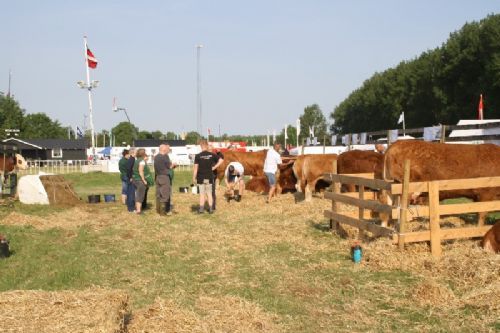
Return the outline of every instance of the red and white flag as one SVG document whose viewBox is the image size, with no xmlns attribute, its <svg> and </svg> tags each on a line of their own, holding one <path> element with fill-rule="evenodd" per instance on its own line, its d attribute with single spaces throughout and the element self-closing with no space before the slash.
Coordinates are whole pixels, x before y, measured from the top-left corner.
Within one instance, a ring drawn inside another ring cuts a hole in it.
<svg viewBox="0 0 500 333">
<path fill-rule="evenodd" d="M 87 61 L 88 67 L 94 69 L 96 68 L 98 63 L 97 59 L 96 59 L 91 51 L 87 45 Z"/>
<path fill-rule="evenodd" d="M 478 109 L 478 118 L 479 120 L 483 120 L 484 119 L 483 116 L 483 98 L 481 93 L 480 98 Z"/>
</svg>

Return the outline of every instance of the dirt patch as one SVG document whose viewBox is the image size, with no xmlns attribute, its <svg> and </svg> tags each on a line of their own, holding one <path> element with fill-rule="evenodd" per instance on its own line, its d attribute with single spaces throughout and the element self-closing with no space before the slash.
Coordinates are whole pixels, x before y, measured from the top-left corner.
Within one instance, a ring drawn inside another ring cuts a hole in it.
<svg viewBox="0 0 500 333">
<path fill-rule="evenodd" d="M 67 333 L 83 332 L 88 333 L 94 332 L 105 333 L 118 333 L 123 331 L 125 324 L 125 317 L 127 313 L 128 299 L 127 295 L 121 291 L 96 288 L 82 291 L 61 291 L 57 292 L 37 291 L 13 291 L 0 293 L 0 323 L 4 332 L 42 333 L 56 332 Z"/>
<path fill-rule="evenodd" d="M 51 205 L 74 206 L 82 203 L 74 190 L 72 186 L 63 176 L 59 175 L 43 175 L 39 177 L 47 193 L 48 198 Z"/>
</svg>

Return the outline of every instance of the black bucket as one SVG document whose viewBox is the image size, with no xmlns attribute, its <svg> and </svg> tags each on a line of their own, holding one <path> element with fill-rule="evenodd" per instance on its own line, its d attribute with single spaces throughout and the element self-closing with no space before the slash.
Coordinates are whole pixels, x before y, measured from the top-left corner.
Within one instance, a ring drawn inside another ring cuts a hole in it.
<svg viewBox="0 0 500 333">
<path fill-rule="evenodd" d="M 104 201 L 107 202 L 115 202 L 115 195 L 113 194 L 104 194 Z"/>
<path fill-rule="evenodd" d="M 185 186 L 183 187 L 179 187 L 179 192 L 182 193 L 189 193 L 189 187 Z"/>
<path fill-rule="evenodd" d="M 100 195 L 89 195 L 88 198 L 88 202 L 91 203 L 100 203 L 101 200 Z"/>
<path fill-rule="evenodd" d="M 0 236 L 0 258 L 6 258 L 10 256 L 10 251 L 9 244 L 8 240 Z"/>
</svg>

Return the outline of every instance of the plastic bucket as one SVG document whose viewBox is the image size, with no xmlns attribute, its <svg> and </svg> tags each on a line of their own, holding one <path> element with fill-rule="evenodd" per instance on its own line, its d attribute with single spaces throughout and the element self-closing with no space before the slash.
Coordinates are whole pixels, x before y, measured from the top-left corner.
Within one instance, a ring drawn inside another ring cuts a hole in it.
<svg viewBox="0 0 500 333">
<path fill-rule="evenodd" d="M 100 195 L 89 195 L 88 198 L 88 202 L 91 203 L 100 203 L 101 199 L 100 200 Z"/>
<path fill-rule="evenodd" d="M 104 194 L 104 201 L 107 202 L 115 202 L 115 195 L 113 194 Z"/>
<path fill-rule="evenodd" d="M 199 189 L 197 185 L 193 185 L 192 183 L 191 188 L 191 193 L 193 194 L 197 194 L 199 193 Z"/>
</svg>

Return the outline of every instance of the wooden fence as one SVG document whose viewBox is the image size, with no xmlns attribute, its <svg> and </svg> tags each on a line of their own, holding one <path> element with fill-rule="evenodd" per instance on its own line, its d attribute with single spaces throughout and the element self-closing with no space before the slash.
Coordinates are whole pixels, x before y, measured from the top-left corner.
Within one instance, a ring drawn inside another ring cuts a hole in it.
<svg viewBox="0 0 500 333">
<path fill-rule="evenodd" d="M 329 218 L 333 230 L 337 229 L 340 224 L 346 224 L 358 228 L 361 239 L 365 231 L 372 233 L 374 237 L 389 237 L 403 250 L 404 244 L 416 242 L 430 241 L 432 255 L 437 256 L 441 255 L 441 241 L 446 240 L 482 237 L 492 226 L 477 225 L 472 227 L 450 228 L 442 229 L 439 224 L 441 216 L 446 215 L 500 211 L 500 201 L 475 202 L 471 203 L 440 204 L 439 197 L 439 191 L 452 190 L 474 189 L 491 187 L 500 187 L 500 177 L 490 177 L 467 179 L 444 180 L 423 182 L 409 182 L 410 162 L 405 160 L 405 170 L 403 183 L 396 183 L 375 179 L 369 179 L 370 175 L 344 175 L 336 174 L 336 164 L 334 164 L 334 173 L 324 175 L 324 179 L 332 182 L 331 191 L 325 192 L 325 198 L 332 200 L 332 209 L 325 211 L 325 217 Z M 429 217 L 429 230 L 421 231 L 408 231 L 408 203 L 409 193 L 415 192 L 428 193 L 430 203 L 426 206 L 411 207 L 418 210 L 420 217 Z M 386 192 L 392 199 L 392 204 L 385 204 L 366 194 L 369 189 Z M 341 184 L 352 184 L 360 187 L 357 196 L 340 192 Z M 339 203 L 358 207 L 357 217 L 339 209 Z M 389 227 L 382 220 L 384 216 L 395 222 L 395 227 Z M 378 212 L 381 217 L 377 218 L 370 218 L 366 210 Z"/>
</svg>

